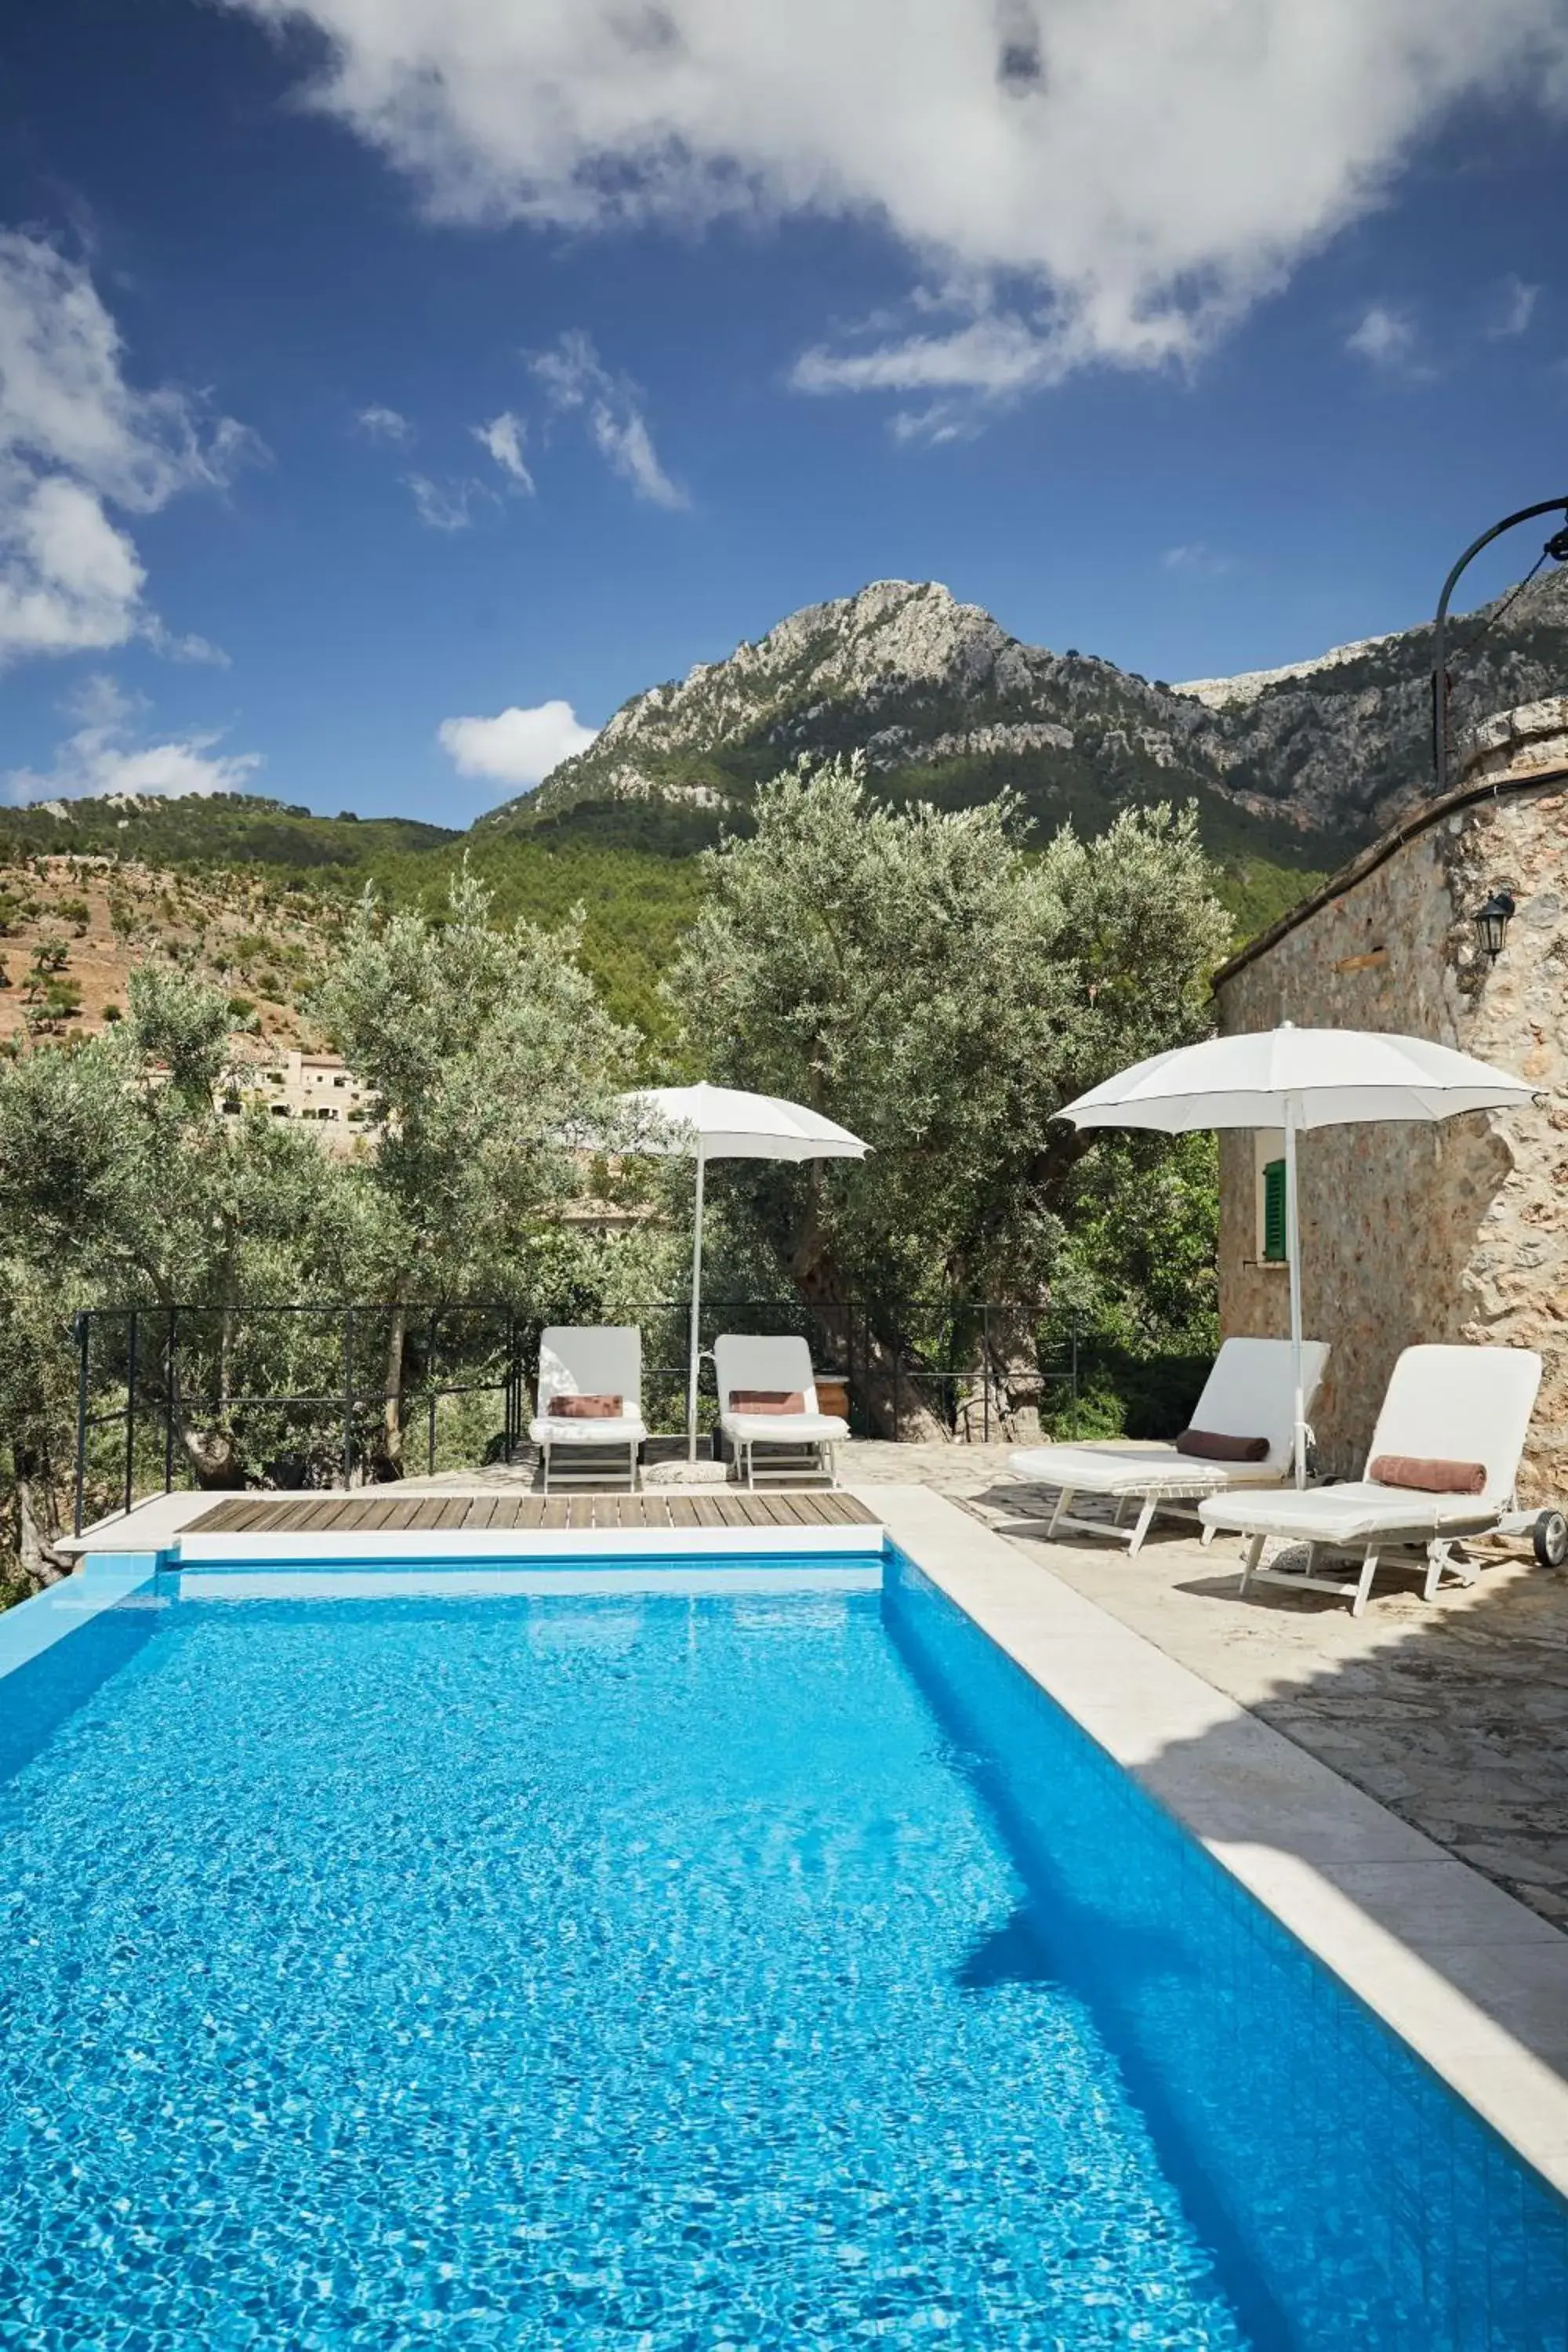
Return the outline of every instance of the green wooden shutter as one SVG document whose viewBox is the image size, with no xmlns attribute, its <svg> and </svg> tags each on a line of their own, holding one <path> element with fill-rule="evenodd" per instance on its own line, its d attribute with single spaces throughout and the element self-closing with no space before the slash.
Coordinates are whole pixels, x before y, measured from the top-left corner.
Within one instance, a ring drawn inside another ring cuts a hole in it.
<svg viewBox="0 0 1568 2352">
<path fill-rule="evenodd" d="M 1267 1164 L 1264 1169 L 1263 1258 L 1269 1262 L 1284 1262 L 1287 1257 L 1286 1162 L 1282 1158 Z"/>
</svg>

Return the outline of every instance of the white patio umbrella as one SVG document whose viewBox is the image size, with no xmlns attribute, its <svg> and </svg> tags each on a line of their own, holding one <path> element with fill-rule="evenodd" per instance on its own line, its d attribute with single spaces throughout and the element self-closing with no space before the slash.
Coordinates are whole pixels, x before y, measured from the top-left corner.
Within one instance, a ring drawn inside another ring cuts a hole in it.
<svg viewBox="0 0 1568 2352">
<path fill-rule="evenodd" d="M 1442 1120 L 1468 1111 L 1528 1104 L 1538 1089 L 1511 1075 L 1440 1045 L 1400 1034 L 1331 1029 L 1299 1029 L 1287 1024 L 1273 1031 L 1217 1037 L 1154 1055 L 1104 1082 L 1066 1107 L 1062 1114 L 1078 1127 L 1131 1127 L 1173 1133 L 1211 1128 L 1283 1129 L 1285 1142 L 1287 1237 L 1294 1379 L 1295 1473 L 1298 1487 L 1305 1481 L 1305 1430 L 1300 1358 L 1302 1337 L 1295 1138 L 1303 1130 L 1347 1123 Z"/>
<path fill-rule="evenodd" d="M 689 1337 L 688 1418 L 689 1458 L 695 1461 L 699 1368 L 702 1234 L 706 1163 L 716 1157 L 797 1161 L 827 1157 L 864 1158 L 868 1147 L 843 1128 L 806 1108 L 775 1097 L 699 1083 L 692 1086 L 642 1090 L 622 1097 L 623 1107 L 641 1122 L 653 1119 L 656 1132 L 637 1147 L 659 1155 L 692 1154 L 696 1162 L 695 1222 Z"/>
</svg>

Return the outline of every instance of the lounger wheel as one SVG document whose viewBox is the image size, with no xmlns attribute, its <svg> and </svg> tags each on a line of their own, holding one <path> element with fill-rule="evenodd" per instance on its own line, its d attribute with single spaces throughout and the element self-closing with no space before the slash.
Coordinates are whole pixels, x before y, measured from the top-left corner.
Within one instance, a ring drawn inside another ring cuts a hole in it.
<svg viewBox="0 0 1568 2352">
<path fill-rule="evenodd" d="M 1541 1565 L 1553 1569 L 1561 1568 L 1568 1559 L 1568 1517 L 1560 1510 L 1550 1508 L 1541 1511 L 1534 1521 L 1531 1532 L 1531 1543 L 1535 1558 Z"/>
</svg>

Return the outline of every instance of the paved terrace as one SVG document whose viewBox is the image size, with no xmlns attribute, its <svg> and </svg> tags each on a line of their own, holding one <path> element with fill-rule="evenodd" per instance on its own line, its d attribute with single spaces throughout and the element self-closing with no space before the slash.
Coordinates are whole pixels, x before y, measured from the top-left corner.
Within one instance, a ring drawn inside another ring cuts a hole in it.
<svg viewBox="0 0 1568 2352">
<path fill-rule="evenodd" d="M 1488 1563 L 1475 1587 L 1448 1589 L 1429 1605 L 1396 1569 L 1384 1569 L 1362 1620 L 1334 1597 L 1260 1588 L 1239 1599 L 1237 1543 L 1220 1538 L 1206 1550 L 1174 1520 L 1162 1520 L 1136 1560 L 1110 1540 L 1044 1541 L 1047 1496 L 1011 1479 L 1005 1446 L 919 1445 L 854 1442 L 839 1450 L 842 1485 L 874 1502 L 878 1485 L 923 1485 L 949 1496 L 1035 1561 L 1549 1919 L 1568 1929 L 1568 1573 L 1545 1572 L 1514 1549 L 1477 1547 Z M 402 1489 L 529 1487 L 531 1466 L 411 1481 Z M 655 1463 L 649 1485 L 682 1483 L 680 1463 Z"/>
</svg>

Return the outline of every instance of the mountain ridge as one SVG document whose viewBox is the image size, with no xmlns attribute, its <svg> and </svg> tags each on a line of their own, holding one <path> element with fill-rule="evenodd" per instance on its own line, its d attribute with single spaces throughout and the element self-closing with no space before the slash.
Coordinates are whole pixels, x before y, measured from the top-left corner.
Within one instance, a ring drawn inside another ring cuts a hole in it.
<svg viewBox="0 0 1568 2352">
<path fill-rule="evenodd" d="M 742 811 L 757 783 L 801 755 L 859 750 L 880 783 L 959 803 L 1010 787 L 1039 826 L 1156 796 L 1195 799 L 1209 828 L 1289 855 L 1337 857 L 1379 831 L 1426 792 L 1431 626 L 1388 632 L 1279 668 L 1172 686 L 1074 650 L 1060 654 L 1014 638 L 984 607 L 961 603 L 940 583 L 878 581 L 849 596 L 804 607 L 726 656 L 627 698 L 585 751 L 560 764 L 537 789 L 485 814 L 475 832 L 558 824 L 585 804 L 654 803 L 716 816 Z M 1568 683 L 1568 573 L 1557 572 L 1455 625 L 1454 645 L 1467 647 L 1460 716 L 1478 718 Z"/>
<path fill-rule="evenodd" d="M 801 610 L 730 656 L 629 698 L 586 751 L 464 832 L 411 819 L 324 816 L 262 793 L 58 800 L 0 810 L 0 894 L 18 902 L 8 979 L 66 1024 L 101 1021 L 122 991 L 127 955 L 163 951 L 227 969 L 269 1034 L 299 1027 L 306 992 L 286 941 L 331 936 L 347 902 L 367 887 L 440 919 L 454 871 L 465 860 L 493 893 L 495 917 L 554 923 L 583 908 L 583 957 L 617 1015 L 666 1040 L 674 1017 L 658 987 L 707 887 L 696 853 L 747 824 L 756 788 L 801 756 L 863 751 L 879 794 L 962 808 L 1011 794 L 1037 843 L 1066 821 L 1097 833 L 1124 806 L 1191 800 L 1239 947 L 1428 791 L 1429 629 L 1388 633 L 1280 669 L 1172 687 L 1072 649 L 1061 655 L 1016 640 L 982 607 L 959 603 L 941 583 L 886 582 Z M 1568 572 L 1455 624 L 1459 725 L 1568 685 Z M 141 908 L 130 929 L 111 918 L 128 898 Z M 87 931 L 50 909 L 86 906 Z"/>
</svg>

